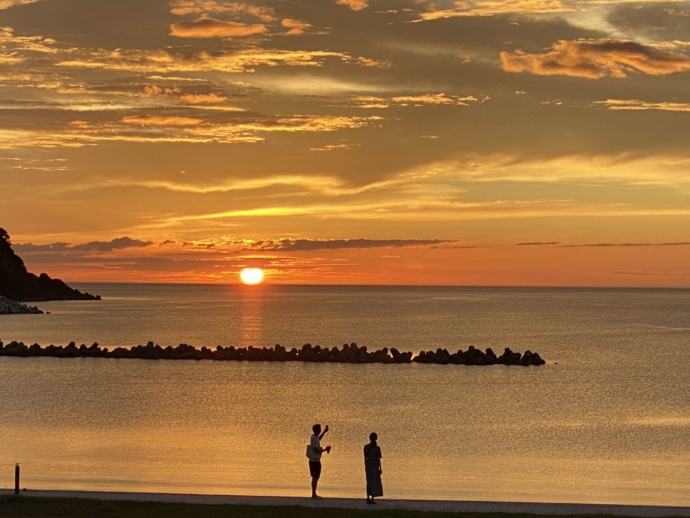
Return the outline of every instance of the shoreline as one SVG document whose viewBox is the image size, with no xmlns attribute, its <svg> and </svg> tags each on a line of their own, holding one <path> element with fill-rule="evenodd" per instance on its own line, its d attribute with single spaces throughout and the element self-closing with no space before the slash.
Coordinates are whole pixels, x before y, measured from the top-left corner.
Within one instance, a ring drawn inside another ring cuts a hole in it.
<svg viewBox="0 0 690 518">
<path fill-rule="evenodd" d="M 690 516 L 690 507 L 643 505 L 513 502 L 478 501 L 408 500 L 383 498 L 378 501 L 377 510 L 392 510 L 457 513 L 498 513 L 571 516 L 582 515 L 602 515 L 640 517 L 671 517 Z M 101 500 L 216 505 L 270 506 L 295 506 L 311 508 L 364 509 L 373 510 L 371 506 L 367 506 L 364 499 L 342 498 L 324 498 L 316 500 L 306 497 L 286 497 L 163 493 L 53 490 L 24 490 L 19 493 L 19 497 L 74 498 Z M 0 489 L 0 497 L 13 496 L 15 491 L 7 489 Z"/>
</svg>

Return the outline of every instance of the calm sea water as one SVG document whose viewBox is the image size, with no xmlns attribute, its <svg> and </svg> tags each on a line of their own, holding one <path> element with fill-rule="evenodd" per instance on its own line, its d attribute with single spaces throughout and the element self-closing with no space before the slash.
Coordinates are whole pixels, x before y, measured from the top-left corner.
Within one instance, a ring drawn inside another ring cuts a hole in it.
<svg viewBox="0 0 690 518">
<path fill-rule="evenodd" d="M 690 505 L 690 290 L 522 289 L 517 288 L 194 286 L 104 284 L 75 286 L 105 297 L 101 302 L 51 302 L 38 305 L 51 314 L 1 316 L 0 340 L 61 344 L 98 342 L 102 346 L 133 346 L 151 340 L 163 346 L 176 344 L 298 347 L 307 342 L 331 347 L 353 342 L 370 348 L 395 347 L 401 350 L 487 348 L 537 351 L 548 361 L 544 367 L 302 364 L 33 358 L 0 358 L 0 487 L 13 487 L 14 462 L 22 465 L 22 485 L 28 488 L 308 496 L 310 480 L 304 450 L 314 421 L 332 427 L 323 442 L 334 446 L 331 455 L 323 455 L 322 495 L 364 497 L 363 447 L 371 430 L 377 432 L 383 453 L 384 489 L 388 498 L 406 498 Z"/>
</svg>

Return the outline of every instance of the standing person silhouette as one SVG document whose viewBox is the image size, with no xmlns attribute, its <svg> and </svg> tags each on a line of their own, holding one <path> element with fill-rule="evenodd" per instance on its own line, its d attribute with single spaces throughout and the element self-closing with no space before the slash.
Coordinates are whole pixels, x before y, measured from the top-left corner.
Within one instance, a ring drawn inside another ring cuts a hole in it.
<svg viewBox="0 0 690 518">
<path fill-rule="evenodd" d="M 320 424 L 314 424 L 312 428 L 313 432 L 310 441 L 310 446 L 307 450 L 307 456 L 309 460 L 309 467 L 312 480 L 311 484 L 312 490 L 311 498 L 316 499 L 322 498 L 316 493 L 319 478 L 321 473 L 321 456 L 324 451 L 330 454 L 331 446 L 321 447 L 320 441 L 329 430 L 328 424 L 326 425 L 322 433 Z"/>
<path fill-rule="evenodd" d="M 373 432 L 369 436 L 370 442 L 364 446 L 364 454 L 366 481 L 367 504 L 375 504 L 375 497 L 383 496 L 383 491 L 381 477 L 382 473 L 381 460 L 382 456 L 380 447 L 377 444 L 377 434 Z"/>
</svg>

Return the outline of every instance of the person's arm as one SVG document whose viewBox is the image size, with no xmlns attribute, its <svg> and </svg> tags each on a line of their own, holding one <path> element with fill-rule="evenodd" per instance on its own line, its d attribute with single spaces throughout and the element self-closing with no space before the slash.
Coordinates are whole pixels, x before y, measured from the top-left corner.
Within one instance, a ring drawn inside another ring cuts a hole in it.
<svg viewBox="0 0 690 518">
<path fill-rule="evenodd" d="M 326 425 L 323 431 L 319 436 L 319 440 L 321 440 L 325 434 L 329 431 L 329 429 L 328 425 Z"/>
<path fill-rule="evenodd" d="M 320 446 L 316 446 L 312 444 L 312 450 L 316 453 L 324 453 L 322 452 L 330 453 L 331 448 L 330 446 L 322 447 L 319 445 Z M 320 436 L 319 439 L 320 441 Z"/>
</svg>

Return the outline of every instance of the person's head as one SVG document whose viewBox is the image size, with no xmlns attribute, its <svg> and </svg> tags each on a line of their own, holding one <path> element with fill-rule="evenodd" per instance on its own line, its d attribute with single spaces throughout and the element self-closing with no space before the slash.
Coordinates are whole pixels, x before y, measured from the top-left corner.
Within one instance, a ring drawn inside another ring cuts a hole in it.
<svg viewBox="0 0 690 518">
<path fill-rule="evenodd" d="M 315 435 L 319 435 L 321 432 L 321 425 L 319 424 L 314 424 L 312 428 L 313 432 Z"/>
<path fill-rule="evenodd" d="M 374 442 L 375 441 L 378 439 L 377 434 L 374 432 L 372 432 L 369 436 L 370 441 Z"/>
</svg>

